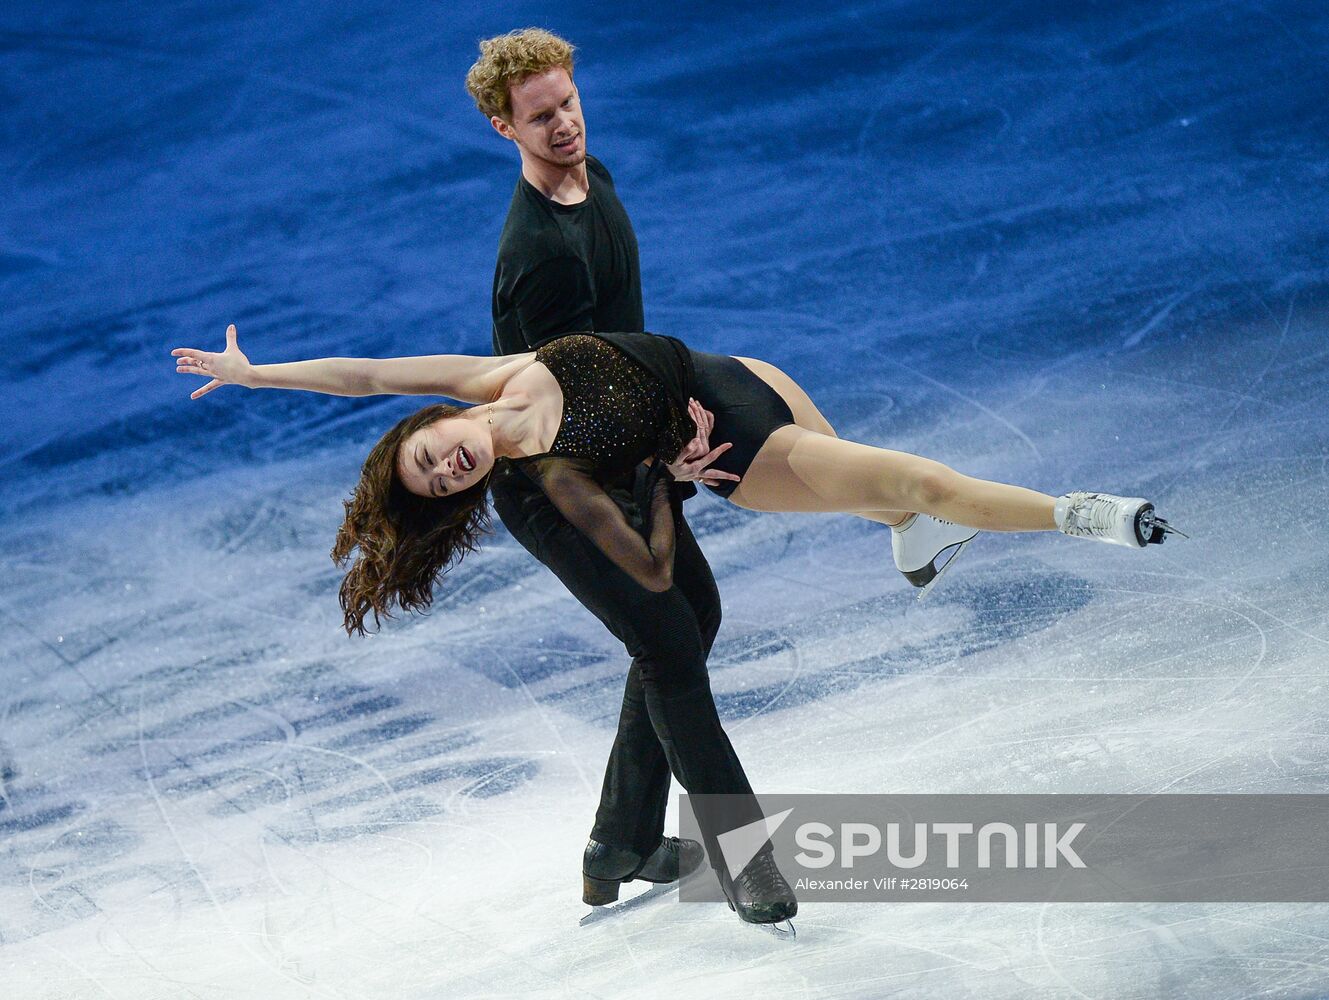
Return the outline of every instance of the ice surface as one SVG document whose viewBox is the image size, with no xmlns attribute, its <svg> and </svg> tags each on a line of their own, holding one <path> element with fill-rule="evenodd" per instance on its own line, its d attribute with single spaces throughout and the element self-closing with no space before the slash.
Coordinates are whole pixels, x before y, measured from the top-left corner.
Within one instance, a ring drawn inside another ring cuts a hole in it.
<svg viewBox="0 0 1329 1000">
<path fill-rule="evenodd" d="M 11 5 L 0 13 L 0 380 L 0 503 L 0 995 L 17 998 L 461 997 L 1308 997 L 1329 993 L 1329 915 L 1322 905 L 806 905 L 792 944 L 743 928 L 724 907 L 659 901 L 583 928 L 578 875 L 626 665 L 621 648 L 503 534 L 447 581 L 432 613 L 353 642 L 339 632 L 330 539 L 365 447 L 410 401 L 350 401 L 225 389 L 192 404 L 165 351 L 178 342 L 217 343 L 231 320 L 255 359 L 487 349 L 489 273 L 517 161 L 469 105 L 460 83 L 479 36 L 544 23 L 577 41 L 590 147 L 614 172 L 642 245 L 648 325 L 710 350 L 765 357 L 797 375 L 842 433 L 1052 492 L 1083 487 L 1146 495 L 1193 537 L 1140 554 L 1047 536 L 980 536 L 934 600 L 920 606 L 892 568 L 883 530 L 846 517 L 755 516 L 702 496 L 689 509 L 726 599 L 712 681 L 732 738 L 759 792 L 1324 792 L 1329 762 L 1326 315 L 1329 298 L 1329 14 L 1313 3 L 927 4 L 868 2 L 825 13 L 808 4 L 619 7 L 504 5 Z"/>
</svg>

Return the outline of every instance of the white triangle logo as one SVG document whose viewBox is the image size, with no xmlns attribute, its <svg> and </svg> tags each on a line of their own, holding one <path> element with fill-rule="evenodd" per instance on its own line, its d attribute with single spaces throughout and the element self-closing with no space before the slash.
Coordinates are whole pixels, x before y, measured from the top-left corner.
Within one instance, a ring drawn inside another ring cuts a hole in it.
<svg viewBox="0 0 1329 1000">
<path fill-rule="evenodd" d="M 773 817 L 761 819 L 749 824 L 721 834 L 717 837 L 731 879 L 735 879 L 774 834 L 793 811 L 793 807 Z"/>
</svg>

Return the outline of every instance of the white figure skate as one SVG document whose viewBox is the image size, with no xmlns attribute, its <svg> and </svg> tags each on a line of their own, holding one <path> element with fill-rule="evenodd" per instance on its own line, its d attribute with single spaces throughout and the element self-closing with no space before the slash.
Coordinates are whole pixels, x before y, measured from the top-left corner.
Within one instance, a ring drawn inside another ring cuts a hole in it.
<svg viewBox="0 0 1329 1000">
<path fill-rule="evenodd" d="M 896 566 L 909 582 L 921 590 L 917 598 L 924 599 L 978 533 L 976 529 L 923 514 L 913 514 L 898 526 L 892 528 L 892 551 Z"/>
<path fill-rule="evenodd" d="M 1138 497 L 1125 498 L 1107 494 L 1076 491 L 1056 499 L 1054 517 L 1058 528 L 1068 535 L 1095 539 L 1129 547 L 1142 548 L 1147 544 L 1161 544 L 1168 534 L 1185 535 L 1156 514 L 1153 503 Z"/>
</svg>

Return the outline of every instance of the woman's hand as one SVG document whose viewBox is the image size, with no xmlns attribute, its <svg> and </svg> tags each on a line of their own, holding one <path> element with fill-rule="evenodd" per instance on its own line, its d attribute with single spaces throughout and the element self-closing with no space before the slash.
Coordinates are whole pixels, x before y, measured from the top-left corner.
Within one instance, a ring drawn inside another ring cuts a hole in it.
<svg viewBox="0 0 1329 1000">
<path fill-rule="evenodd" d="M 177 358 L 177 373 L 209 376 L 212 380 L 190 394 L 190 399 L 196 399 L 224 384 L 252 385 L 253 367 L 246 356 L 238 349 L 236 328 L 233 324 L 228 326 L 226 333 L 226 350 L 219 354 L 191 348 L 176 348 L 170 353 Z"/>
<path fill-rule="evenodd" d="M 673 463 L 667 465 L 668 470 L 676 481 L 699 481 L 706 485 L 714 485 L 722 481 L 739 482 L 741 476 L 707 467 L 733 445 L 725 442 L 712 450 L 709 445 L 709 437 L 714 425 L 714 415 L 703 408 L 697 400 L 689 399 L 689 413 L 697 429 L 697 435 L 684 446 Z"/>
</svg>

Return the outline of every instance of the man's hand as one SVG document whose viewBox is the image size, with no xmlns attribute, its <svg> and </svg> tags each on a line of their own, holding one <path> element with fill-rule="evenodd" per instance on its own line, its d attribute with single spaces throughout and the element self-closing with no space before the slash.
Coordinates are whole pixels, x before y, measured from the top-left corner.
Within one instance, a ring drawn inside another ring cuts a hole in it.
<svg viewBox="0 0 1329 1000">
<path fill-rule="evenodd" d="M 714 427 L 714 416 L 695 399 L 689 399 L 689 413 L 697 429 L 697 435 L 684 446 L 673 463 L 666 465 L 676 481 L 699 481 L 706 485 L 714 485 L 723 481 L 739 482 L 742 477 L 722 470 L 708 468 L 719 456 L 732 447 L 732 443 L 724 443 L 711 450 L 708 437 Z"/>
</svg>

